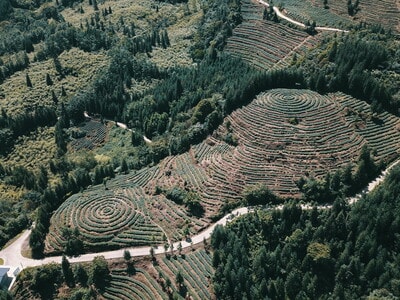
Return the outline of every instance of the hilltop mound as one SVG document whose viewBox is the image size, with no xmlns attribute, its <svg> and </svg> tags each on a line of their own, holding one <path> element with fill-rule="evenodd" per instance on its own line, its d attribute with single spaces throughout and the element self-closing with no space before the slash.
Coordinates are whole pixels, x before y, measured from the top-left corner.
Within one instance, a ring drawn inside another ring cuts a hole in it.
<svg viewBox="0 0 400 300">
<path fill-rule="evenodd" d="M 217 129 L 216 136 L 220 139 L 226 139 L 229 135 L 234 137 L 237 146 L 223 156 L 217 163 L 213 164 L 211 168 L 220 172 L 224 169 L 226 181 L 220 181 L 220 189 L 229 189 L 233 186 L 239 187 L 236 192 L 240 193 L 242 187 L 249 184 L 264 183 L 275 192 L 283 196 L 299 196 L 299 191 L 295 183 L 301 176 L 312 176 L 319 177 L 324 175 L 357 160 L 362 146 L 367 143 L 374 153 L 376 160 L 390 160 L 398 154 L 395 150 L 400 141 L 400 135 L 398 131 L 399 120 L 388 114 L 373 114 L 369 105 L 343 94 L 330 94 L 326 96 L 307 90 L 297 90 L 277 89 L 261 94 L 251 104 L 236 111 L 225 120 L 225 125 Z"/>
</svg>

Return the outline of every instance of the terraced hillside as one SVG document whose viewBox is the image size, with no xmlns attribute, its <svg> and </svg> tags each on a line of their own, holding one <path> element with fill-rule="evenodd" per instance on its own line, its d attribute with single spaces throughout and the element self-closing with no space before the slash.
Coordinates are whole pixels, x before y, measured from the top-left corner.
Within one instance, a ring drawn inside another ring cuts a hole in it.
<svg viewBox="0 0 400 300">
<path fill-rule="evenodd" d="M 211 286 L 211 278 L 214 272 L 212 267 L 211 254 L 201 249 L 179 256 L 161 256 L 157 258 L 157 264 L 153 264 L 148 262 L 141 263 L 141 267 L 135 267 L 135 274 L 127 274 L 126 268 L 113 269 L 112 272 L 110 285 L 106 287 L 102 295 L 106 299 L 114 300 L 115 299 L 170 299 L 174 296 L 174 299 L 211 299 L 213 294 Z M 182 276 L 183 282 L 180 286 L 176 281 L 176 277 L 179 272 Z"/>
<path fill-rule="evenodd" d="M 314 36 L 310 36 L 302 30 L 292 28 L 281 23 L 263 20 L 264 6 L 252 0 L 242 0 L 242 12 L 243 22 L 233 30 L 233 35 L 228 40 L 225 51 L 233 56 L 241 58 L 260 69 L 271 69 L 281 68 L 290 65 L 295 54 L 301 56 L 309 49 L 316 46 L 328 32 L 322 32 Z M 357 24 L 361 21 L 371 24 L 380 24 L 397 32 L 400 30 L 400 8 L 397 2 L 392 0 L 378 1 L 373 4 L 360 2 L 357 13 L 353 16 L 349 16 L 346 1 L 328 1 L 327 8 L 323 7 L 322 1 L 298 1 L 286 0 L 281 3 L 283 7 L 282 12 L 297 21 L 304 23 L 315 21 L 318 26 L 326 26 L 344 29 Z"/>
<path fill-rule="evenodd" d="M 159 274 L 161 274 L 163 279 L 170 278 L 170 279 L 175 278 L 179 272 L 183 278 L 183 288 L 187 290 L 187 294 L 190 295 L 191 299 L 211 299 L 213 295 L 211 284 L 211 279 L 214 272 L 212 265 L 211 254 L 203 250 L 198 250 L 196 251 L 177 258 L 165 257 L 159 260 L 158 265 L 155 267 Z M 172 290 L 178 290 L 175 286 Z"/>
<path fill-rule="evenodd" d="M 253 20 L 240 24 L 234 31 L 233 36 L 229 39 L 225 48 L 226 52 L 236 57 L 240 57 L 251 64 L 261 69 L 266 69 L 273 68 L 278 62 L 283 61 L 278 65 L 283 66 L 289 65 L 294 53 L 300 53 L 308 48 L 316 45 L 318 41 L 317 37 L 308 36 L 308 34 L 303 31 L 291 28 L 285 25 L 275 23 L 271 21 L 257 20 Z"/>
<path fill-rule="evenodd" d="M 318 26 L 324 26 L 345 29 L 349 28 L 349 26 L 355 25 L 359 23 L 347 14 L 347 4 L 343 1 L 341 5 L 343 4 L 343 8 L 346 9 L 346 14 L 338 14 L 330 8 L 329 10 L 331 4 L 336 5 L 336 1 L 328 1 L 325 9 L 323 2 L 314 1 L 306 0 L 301 2 L 292 0 L 285 0 L 281 2 L 281 5 L 283 13 L 293 19 L 302 23 L 312 22 L 315 21 Z"/>
<path fill-rule="evenodd" d="M 243 22 L 233 30 L 233 34 L 228 40 L 226 45 L 224 51 L 235 57 L 239 57 L 256 67 L 262 69 L 271 69 L 283 68 L 290 65 L 295 55 L 302 55 L 309 49 L 316 46 L 326 34 L 331 34 L 326 32 L 311 36 L 303 30 L 290 27 L 284 24 L 271 21 L 264 20 L 263 17 L 265 7 L 261 4 L 254 0 L 242 0 L 242 5 L 241 10 Z"/>
<path fill-rule="evenodd" d="M 85 249 L 91 251 L 98 251 L 102 248 L 118 248 L 139 245 L 152 245 L 159 244 L 165 239 L 181 240 L 189 232 L 197 232 L 208 225 L 212 216 L 216 214 L 222 203 L 222 198 L 201 199 L 201 204 L 205 212 L 203 216 L 196 217 L 192 215 L 186 207 L 168 199 L 165 194 L 156 191 L 161 190 L 171 190 L 174 186 L 177 191 L 191 190 L 194 195 L 203 190 L 205 182 L 210 181 L 205 169 L 192 159 L 189 152 L 179 156 L 166 158 L 159 165 L 126 175 L 122 175 L 107 182 L 106 187 L 102 185 L 96 186 L 81 193 L 73 195 L 62 204 L 52 217 L 50 231 L 46 239 L 46 247 L 45 252 L 49 254 L 61 252 L 65 246 L 67 238 L 63 235 L 63 231 L 66 227 L 79 229 L 81 238 L 84 242 Z"/>
<path fill-rule="evenodd" d="M 255 20 L 262 20 L 263 18 L 263 10 L 259 8 L 261 8 L 260 3 L 259 5 L 256 1 L 248 0 L 242 0 L 241 3 L 241 12 L 242 18 L 244 21 Z"/>
<path fill-rule="evenodd" d="M 109 180 L 106 185 L 95 186 L 66 200 L 52 216 L 50 230 L 46 242 L 46 253 L 60 252 L 66 243 L 63 227 L 79 228 L 86 249 L 94 251 L 109 247 L 116 248 L 138 245 L 160 244 L 165 238 L 179 240 L 187 234 L 197 232 L 206 227 L 224 203 L 239 202 L 244 187 L 263 182 L 274 192 L 284 197 L 297 197 L 301 195 L 295 182 L 302 176 L 314 176 L 319 178 L 357 160 L 363 145 L 368 144 L 374 154 L 374 159 L 388 162 L 397 157 L 400 144 L 400 120 L 387 113 L 373 113 L 369 105 L 344 94 L 338 93 L 323 96 L 308 90 L 275 89 L 261 94 L 250 104 L 233 112 L 216 131 L 213 136 L 181 155 L 167 157 L 158 165 Z M 176 195 L 191 195 L 202 207 L 204 214 L 196 215 L 190 212 L 189 205 L 177 204 Z"/>
<path fill-rule="evenodd" d="M 366 22 L 370 24 L 379 24 L 396 32 L 400 32 L 400 5 L 398 1 L 394 0 L 375 0 L 369 1 L 361 0 L 358 5 L 356 9 L 357 10 L 353 16 L 349 16 L 348 7 L 348 1 L 342 0 L 337 1 L 328 1 L 329 11 L 337 15 L 342 17 L 351 18 L 359 22 Z M 323 1 L 317 1 L 313 0 L 309 2 L 318 7 L 323 7 Z M 356 0 L 351 2 L 355 4 Z"/>
<path fill-rule="evenodd" d="M 110 285 L 106 289 L 102 296 L 106 299 L 114 300 L 117 299 L 168 299 L 167 293 L 163 291 L 157 281 L 145 270 L 140 269 L 136 269 L 136 274 L 133 276 L 127 276 L 125 270 L 115 270 L 112 272 Z"/>
<path fill-rule="evenodd" d="M 219 189 L 240 193 L 245 185 L 260 183 L 264 183 L 274 191 L 282 196 L 298 196 L 299 192 L 295 183 L 301 176 L 323 176 L 327 171 L 331 172 L 357 159 L 362 147 L 366 142 L 375 154 L 375 159 L 388 161 L 397 156 L 400 143 L 399 120 L 388 114 L 373 114 L 369 105 L 343 94 L 333 94 L 322 96 L 315 92 L 303 90 L 294 90 L 276 89 L 260 95 L 249 105 L 236 111 L 226 119 L 225 126 L 221 126 L 216 134 L 221 140 L 228 134 L 235 135 L 238 145 L 232 150 L 225 153 L 209 167 L 214 173 L 226 180 L 218 180 Z"/>
<path fill-rule="evenodd" d="M 287 0 L 283 0 L 278 4 L 282 9 L 283 13 L 297 21 L 304 23 L 315 21 L 318 26 L 325 26 L 345 29 L 360 23 L 374 24 L 378 24 L 397 33 L 400 32 L 400 9 L 399 2 L 395 0 L 351 1 L 342 0 L 336 1 L 329 1 L 307 0 L 303 1 Z M 243 2 L 252 2 L 255 6 L 257 1 L 246 0 Z M 348 8 L 353 6 L 353 10 Z M 278 5 L 276 3 L 272 5 Z"/>
</svg>

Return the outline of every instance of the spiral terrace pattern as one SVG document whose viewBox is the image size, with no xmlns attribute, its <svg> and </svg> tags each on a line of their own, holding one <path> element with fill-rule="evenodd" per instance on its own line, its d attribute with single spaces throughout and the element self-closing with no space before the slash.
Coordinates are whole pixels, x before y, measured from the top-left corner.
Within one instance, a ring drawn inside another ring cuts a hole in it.
<svg viewBox="0 0 400 300">
<path fill-rule="evenodd" d="M 286 115 L 289 117 L 298 117 L 301 115 L 310 114 L 314 110 L 319 109 L 330 104 L 328 99 L 313 91 L 295 90 L 276 89 L 260 95 L 254 102 L 257 104 L 274 111 L 279 114 Z"/>
<path fill-rule="evenodd" d="M 101 195 L 90 192 L 83 194 L 78 194 L 73 196 L 63 203 L 54 214 L 51 220 L 51 229 L 46 241 L 46 248 L 47 252 L 58 251 L 62 250 L 64 242 L 62 236 L 62 227 L 78 228 L 86 248 L 105 247 L 118 247 L 149 244 L 153 235 L 156 240 L 160 240 L 162 233 L 160 228 L 137 210 L 135 203 L 135 199 L 131 199 L 121 194 L 115 194 L 111 192 L 106 192 Z"/>
<path fill-rule="evenodd" d="M 80 205 L 74 205 L 69 213 L 75 218 L 81 216 L 85 216 L 85 218 L 80 225 L 83 230 L 89 232 L 98 232 L 117 233 L 134 224 L 136 212 L 134 210 L 133 203 L 128 199 L 118 196 L 113 197 L 99 197 L 99 199 L 93 200 L 89 198 L 83 199 L 80 201 Z"/>
<path fill-rule="evenodd" d="M 374 113 L 368 104 L 341 93 L 323 95 L 307 90 L 275 89 L 258 95 L 254 101 L 229 115 L 222 126 L 204 142 L 192 147 L 189 152 L 176 156 L 167 157 L 157 165 L 111 179 L 107 183 L 108 190 L 104 190 L 103 185 L 95 186 L 66 200 L 54 214 L 46 241 L 46 253 L 56 254 L 63 250 L 65 243 L 62 233 L 64 227 L 78 228 L 87 251 L 98 251 L 102 249 L 119 248 L 137 245 L 161 244 L 164 233 L 169 239 L 180 240 L 183 234 L 184 224 L 191 223 L 192 234 L 206 227 L 211 217 L 217 215 L 224 204 L 241 201 L 243 188 L 258 183 L 266 184 L 271 190 L 283 197 L 296 197 L 301 195 L 296 183 L 301 176 L 314 176 L 319 178 L 357 160 L 362 146 L 367 143 L 373 151 L 375 159 L 389 162 L 399 156 L 400 142 L 400 120 L 389 113 Z M 186 208 L 155 192 L 157 186 L 165 190 L 175 187 L 197 191 L 205 212 L 202 218 L 188 214 Z M 237 141 L 237 145 L 228 145 L 225 141 L 230 136 Z"/>
<path fill-rule="evenodd" d="M 229 191 L 233 198 L 235 191 L 238 196 L 245 185 L 263 183 L 282 196 L 296 196 L 300 194 L 295 182 L 302 176 L 323 176 L 328 170 L 333 171 L 357 159 L 363 144 L 367 142 L 362 135 L 358 134 L 346 119 L 343 106 L 336 102 L 329 96 L 324 96 L 308 90 L 275 89 L 259 95 L 253 102 L 231 114 L 227 119 L 230 123 L 230 129 L 237 138 L 238 146 L 233 150 L 223 155 L 221 159 L 211 166 L 213 172 L 211 177 L 216 181 L 215 188 L 211 186 L 205 192 L 210 195 L 212 191 L 218 190 Z M 225 135 L 225 127 L 221 126 L 219 130 L 221 135 Z"/>
</svg>

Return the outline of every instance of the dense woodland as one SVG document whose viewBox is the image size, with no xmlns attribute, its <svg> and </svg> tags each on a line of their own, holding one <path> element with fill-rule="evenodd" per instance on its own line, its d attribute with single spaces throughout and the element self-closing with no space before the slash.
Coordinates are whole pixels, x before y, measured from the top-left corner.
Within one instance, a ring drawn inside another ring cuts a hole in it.
<svg viewBox="0 0 400 300">
<path fill-rule="evenodd" d="M 227 227 L 219 227 L 215 229 L 211 241 L 214 250 L 213 263 L 216 270 L 213 280 L 217 299 L 357 299 L 368 296 L 393 300 L 400 295 L 399 285 L 400 275 L 398 268 L 399 260 L 399 210 L 400 168 L 397 167 L 379 188 L 350 207 L 343 198 L 339 197 L 334 201 L 332 209 L 315 208 L 303 211 L 298 204 L 292 203 L 279 210 L 259 210 L 233 222 Z"/>
<path fill-rule="evenodd" d="M 367 29 L 361 28 L 359 32 L 336 38 L 325 44 L 318 51 L 317 61 L 305 61 L 301 68 L 309 77 L 308 84 L 310 89 L 323 93 L 337 91 L 341 91 L 363 100 L 371 104 L 376 111 L 386 110 L 398 115 L 399 97 L 397 87 L 390 82 L 379 78 L 376 74 L 382 73 L 386 74 L 397 69 L 398 53 L 397 49 L 393 48 L 393 42 L 396 38 L 391 33 L 378 26 L 374 26 Z"/>
</svg>

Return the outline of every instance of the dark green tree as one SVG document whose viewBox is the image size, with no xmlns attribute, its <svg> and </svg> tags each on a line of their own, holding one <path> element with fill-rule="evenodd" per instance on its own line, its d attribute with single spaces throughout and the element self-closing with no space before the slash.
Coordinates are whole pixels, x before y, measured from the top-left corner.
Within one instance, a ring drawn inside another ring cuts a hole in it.
<svg viewBox="0 0 400 300">
<path fill-rule="evenodd" d="M 8 19 L 10 15 L 13 11 L 13 7 L 11 5 L 9 0 L 4 0 L 0 1 L 0 21 L 2 21 Z"/>
<path fill-rule="evenodd" d="M 129 250 L 124 250 L 124 255 L 123 253 L 124 257 L 124 258 L 126 261 L 130 261 L 131 259 L 131 254 Z"/>
<path fill-rule="evenodd" d="M 121 162 L 121 167 L 120 165 L 121 170 L 120 168 L 121 173 L 125 174 L 129 173 L 129 168 L 125 158 L 123 158 Z"/>
<path fill-rule="evenodd" d="M 136 272 L 135 266 L 135 262 L 132 260 L 130 260 L 126 262 L 127 264 L 127 268 L 126 270 L 127 274 L 132 275 L 134 275 Z"/>
<path fill-rule="evenodd" d="M 47 72 L 46 77 L 46 84 L 49 86 L 53 85 L 53 82 L 49 74 Z"/>
<path fill-rule="evenodd" d="M 59 264 L 49 264 L 43 266 L 36 269 L 33 275 L 32 282 L 32 289 L 40 295 L 42 299 L 52 299 L 55 292 L 55 286 L 61 282 L 61 272 Z"/>
<path fill-rule="evenodd" d="M 48 184 L 48 174 L 46 169 L 42 166 L 41 166 L 39 170 L 39 174 L 37 178 L 37 184 L 40 189 L 46 189 Z"/>
<path fill-rule="evenodd" d="M 180 289 L 180 288 L 183 284 L 184 283 L 184 279 L 180 271 L 177 272 L 179 273 L 177 273 L 175 281 L 177 285 L 178 289 Z"/>
<path fill-rule="evenodd" d="M 80 284 L 81 286 L 86 287 L 88 282 L 88 276 L 87 272 L 84 267 L 80 264 L 79 264 L 75 267 L 74 272 L 74 274 L 76 282 Z"/>
<path fill-rule="evenodd" d="M 107 262 L 103 256 L 96 256 L 93 260 L 91 265 L 89 278 L 89 282 L 94 285 L 97 289 L 102 290 L 106 287 L 110 280 L 111 279 L 109 267 Z"/>
<path fill-rule="evenodd" d="M 269 190 L 267 186 L 263 184 L 259 184 L 257 185 L 244 187 L 246 188 L 243 190 L 243 194 L 244 202 L 248 205 L 254 205 L 273 204 L 277 203 L 279 200 L 277 196 L 273 194 L 274 193 L 270 190 Z"/>
<path fill-rule="evenodd" d="M 51 91 L 53 103 L 56 105 L 58 104 L 58 98 L 55 93 L 54 90 Z"/>
<path fill-rule="evenodd" d="M 26 77 L 26 83 L 27 87 L 32 88 L 33 87 L 32 84 L 31 80 L 27 72 Z"/>
<path fill-rule="evenodd" d="M 66 256 L 64 255 L 63 254 L 62 259 L 61 266 L 64 279 L 66 283 L 69 287 L 73 287 L 75 285 L 74 276 L 69 262 Z"/>
</svg>

